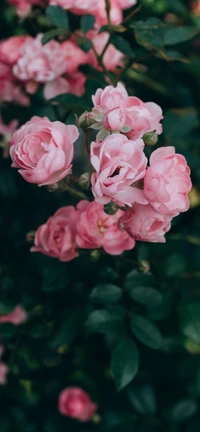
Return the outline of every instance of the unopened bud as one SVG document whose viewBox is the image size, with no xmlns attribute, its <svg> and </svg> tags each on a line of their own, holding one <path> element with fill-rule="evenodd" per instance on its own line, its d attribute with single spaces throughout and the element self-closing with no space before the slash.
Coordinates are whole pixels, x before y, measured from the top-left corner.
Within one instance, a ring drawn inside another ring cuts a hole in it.
<svg viewBox="0 0 200 432">
<path fill-rule="evenodd" d="M 116 214 L 117 210 L 118 212 L 118 205 L 114 202 L 110 201 L 112 202 L 108 202 L 110 203 L 104 205 L 104 212 L 109 215 L 112 215 Z"/>
<path fill-rule="evenodd" d="M 30 231 L 30 232 L 26 234 L 26 241 L 29 243 L 33 243 L 34 241 L 35 235 L 35 231 Z"/>
<path fill-rule="evenodd" d="M 158 140 L 158 136 L 155 132 L 154 130 L 153 132 L 149 132 L 144 134 L 143 136 L 143 140 L 145 144 L 145 145 L 149 146 L 153 146 L 157 144 Z"/>
<path fill-rule="evenodd" d="M 90 253 L 90 257 L 91 261 L 96 262 L 98 261 L 100 257 L 100 253 L 99 250 L 94 250 Z"/>
<path fill-rule="evenodd" d="M 85 111 L 78 119 L 77 123 L 78 127 L 83 128 L 81 129 L 85 129 L 91 126 L 96 122 L 90 112 Z"/>
<path fill-rule="evenodd" d="M 84 190 L 88 190 L 90 186 L 91 178 L 91 174 L 88 172 L 87 172 L 83 174 L 79 177 L 79 179 L 78 183 L 80 187 Z"/>
</svg>

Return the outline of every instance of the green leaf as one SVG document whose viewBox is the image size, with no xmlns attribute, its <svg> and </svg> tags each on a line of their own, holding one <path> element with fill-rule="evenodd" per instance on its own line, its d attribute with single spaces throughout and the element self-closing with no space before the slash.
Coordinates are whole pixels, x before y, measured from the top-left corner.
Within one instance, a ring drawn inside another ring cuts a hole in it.
<svg viewBox="0 0 200 432">
<path fill-rule="evenodd" d="M 100 30 L 99 29 L 99 33 L 108 32 L 110 33 L 111 32 L 123 33 L 128 29 L 122 25 L 116 25 L 112 24 L 108 25 L 109 24 L 102 26 Z"/>
<path fill-rule="evenodd" d="M 136 412 L 140 415 L 155 415 L 157 410 L 156 403 L 156 399 L 154 391 L 152 386 L 147 384 L 147 385 L 133 386 L 128 392 L 128 397 L 131 404 Z"/>
<path fill-rule="evenodd" d="M 89 315 L 86 323 L 85 324 L 86 331 L 91 332 L 96 332 L 101 333 L 113 331 L 117 330 L 123 321 L 124 315 L 123 311 L 120 309 L 115 309 L 111 310 L 101 309 L 103 310 L 98 310 L 94 311 Z"/>
<path fill-rule="evenodd" d="M 170 416 L 173 422 L 182 423 L 189 419 L 191 417 L 197 412 L 198 408 L 197 402 L 193 400 L 187 399 L 186 399 L 178 402 L 173 408 Z"/>
<path fill-rule="evenodd" d="M 159 330 L 152 322 L 141 316 L 137 315 L 132 315 L 131 320 L 131 329 L 134 335 L 145 345 L 153 349 L 160 349 L 162 348 L 163 340 L 162 336 Z"/>
<path fill-rule="evenodd" d="M 82 308 L 77 307 L 73 308 L 67 308 L 61 316 L 62 320 L 61 318 L 59 325 L 58 325 L 55 333 L 52 337 L 51 341 L 50 342 L 50 347 L 52 348 L 56 348 L 62 345 L 70 344 L 74 338 L 75 338 L 82 326 L 83 322 L 83 312 Z"/>
<path fill-rule="evenodd" d="M 111 364 L 112 373 L 115 381 L 116 387 L 118 391 L 122 389 L 126 386 L 133 380 L 136 375 L 138 371 L 139 365 L 139 352 L 136 345 L 132 340 L 127 338 L 128 339 L 123 339 L 117 344 L 112 353 Z"/>
<path fill-rule="evenodd" d="M 86 110 L 90 110 L 91 107 L 88 104 L 87 100 L 82 97 L 77 96 L 73 94 L 67 93 L 66 94 L 62 94 L 55 97 L 49 100 L 50 103 L 55 102 L 56 102 L 61 105 L 66 105 L 66 107 L 70 109 L 70 108 L 76 110 L 74 109 L 82 110 L 80 109 Z"/>
<path fill-rule="evenodd" d="M 77 42 L 79 46 L 84 52 L 88 52 L 91 48 L 92 50 L 93 45 L 90 39 L 86 37 L 81 36 L 83 37 L 77 37 Z"/>
<path fill-rule="evenodd" d="M 118 35 L 112 35 L 111 40 L 112 44 L 120 51 L 124 54 L 131 57 L 134 56 L 134 51 L 132 47 L 128 41 L 122 37 Z"/>
<path fill-rule="evenodd" d="M 67 30 L 69 26 L 68 16 L 67 13 L 62 7 L 58 6 L 48 6 L 46 10 L 46 15 L 51 22 L 57 27 L 62 29 L 66 29 Z"/>
<path fill-rule="evenodd" d="M 147 306 L 149 308 L 157 308 L 161 307 L 163 299 L 161 293 L 154 288 L 146 286 L 139 286 L 129 290 L 129 295 L 135 300 L 143 305 Z"/>
<path fill-rule="evenodd" d="M 51 266 L 47 267 L 44 268 L 43 276 L 42 289 L 44 291 L 51 291 L 63 289 L 67 287 L 68 283 L 68 279 L 66 271 L 66 268 L 64 264 L 59 262 L 60 261 L 54 261 L 56 262 L 51 262 Z"/>
<path fill-rule="evenodd" d="M 184 42 L 193 38 L 198 32 L 197 28 L 189 26 L 184 26 L 186 27 L 177 27 L 169 29 L 165 32 L 164 37 L 164 41 L 165 45 L 172 45 Z"/>
<path fill-rule="evenodd" d="M 117 286 L 110 284 L 102 284 L 100 285 L 99 285 L 93 289 L 89 297 L 90 300 L 99 303 L 113 303 L 117 302 L 121 299 L 122 293 L 122 289 Z"/>
<path fill-rule="evenodd" d="M 54 29 L 52 30 L 51 30 L 44 34 L 42 38 L 42 45 L 44 45 L 57 36 L 62 36 L 66 35 L 66 30 L 62 29 Z"/>
<path fill-rule="evenodd" d="M 92 29 L 95 23 L 95 17 L 93 15 L 87 14 L 89 15 L 84 15 L 81 19 L 81 29 L 83 33 L 87 33 L 88 31 Z"/>
<path fill-rule="evenodd" d="M 154 278 L 152 275 L 148 274 L 144 274 L 140 273 L 136 270 L 132 270 L 131 272 L 126 275 L 124 284 L 125 288 L 125 289 L 130 290 L 135 287 L 142 286 L 151 286 L 154 282 Z"/>
<path fill-rule="evenodd" d="M 196 303 L 191 303 L 181 307 L 180 312 L 180 324 L 183 335 L 196 343 L 200 345 L 200 304 Z"/>
<path fill-rule="evenodd" d="M 172 254 L 168 255 L 166 259 L 162 261 L 161 265 L 160 270 L 163 276 L 165 276 L 169 278 L 172 277 L 177 277 L 184 273 L 186 271 L 187 265 L 187 260 L 185 256 L 180 253 L 170 253 Z"/>
<path fill-rule="evenodd" d="M 139 31 L 143 31 L 155 29 L 159 28 L 164 27 L 167 25 L 164 23 L 159 19 L 155 17 L 151 17 L 144 21 L 140 20 L 131 24 L 130 27 L 132 27 Z"/>
</svg>

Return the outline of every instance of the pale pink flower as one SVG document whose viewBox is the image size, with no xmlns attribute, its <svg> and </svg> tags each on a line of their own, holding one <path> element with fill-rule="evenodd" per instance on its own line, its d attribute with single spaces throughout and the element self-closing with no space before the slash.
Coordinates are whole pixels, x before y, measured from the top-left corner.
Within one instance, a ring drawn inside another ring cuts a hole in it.
<svg viewBox="0 0 200 432">
<path fill-rule="evenodd" d="M 17 305 L 12 312 L 6 315 L 1 315 L 0 318 L 0 323 L 10 323 L 15 325 L 19 325 L 24 323 L 27 319 L 28 316 L 27 313 L 24 308 L 20 305 Z"/>
<path fill-rule="evenodd" d="M 92 98 L 94 106 L 93 110 L 91 112 L 96 123 L 101 127 L 111 131 L 120 131 L 127 134 L 129 138 L 134 140 L 142 137 L 147 132 L 155 131 L 159 135 L 162 131 L 162 126 L 160 121 L 163 117 L 161 108 L 157 104 L 150 102 L 145 103 L 136 97 L 129 97 L 124 87 L 121 83 L 118 83 L 116 87 L 108 86 L 104 89 L 98 89 L 96 93 Z"/>
<path fill-rule="evenodd" d="M 192 185 L 190 177 L 190 169 L 187 164 L 186 159 L 181 154 L 175 154 L 175 148 L 170 146 L 168 147 L 161 147 L 153 152 L 150 158 L 150 166 L 147 170 L 144 179 L 144 194 L 153 208 L 159 212 L 172 217 L 177 216 L 180 212 L 184 212 L 188 210 L 190 205 L 188 194 L 190 192 Z"/>
<path fill-rule="evenodd" d="M 110 44 L 105 53 L 103 57 L 103 62 L 105 66 L 108 71 L 112 71 L 116 69 L 117 66 L 121 66 L 122 64 L 122 60 L 124 56 L 123 53 L 116 49 L 113 44 Z M 92 30 L 88 32 L 86 36 L 91 40 L 98 55 L 102 55 L 101 54 L 109 38 L 109 33 L 105 32 L 100 33 L 99 34 L 97 30 Z M 88 64 L 89 64 L 93 67 L 98 69 L 102 69 L 101 68 L 98 64 L 98 62 L 95 54 L 92 48 L 88 53 Z"/>
<path fill-rule="evenodd" d="M 24 45 L 21 51 L 21 55 L 17 62 L 13 68 L 14 75 L 21 81 L 28 81 L 32 80 L 40 83 L 44 83 L 52 81 L 63 74 L 67 72 L 67 59 L 64 51 L 61 45 L 57 41 L 53 40 L 44 45 L 41 44 L 42 34 L 40 34 L 34 39 L 28 40 Z"/>
<path fill-rule="evenodd" d="M 10 4 L 15 7 L 16 7 L 16 11 L 17 15 L 23 18 L 25 17 L 30 13 L 32 6 L 36 5 L 41 6 L 45 5 L 43 0 L 7 0 L 9 4 Z"/>
<path fill-rule="evenodd" d="M 19 169 L 19 172 L 26 181 L 40 185 L 47 185 L 54 184 L 62 179 L 71 172 L 72 162 L 74 151 L 73 145 L 79 135 L 77 127 L 72 125 L 66 125 L 58 121 L 53 122 L 49 121 L 46 117 L 42 118 L 38 117 L 34 117 L 15 132 L 10 143 L 10 154 L 13 162 L 12 167 Z"/>
<path fill-rule="evenodd" d="M 104 211 L 103 205 L 96 202 L 80 201 L 77 207 L 79 211 L 79 220 L 77 226 L 76 242 L 79 247 L 85 249 L 92 249 L 103 248 L 108 254 L 115 255 L 121 255 L 125 250 L 129 250 L 133 248 L 135 244 L 134 240 L 130 238 L 126 232 L 121 232 L 118 227 L 119 220 L 124 213 L 122 210 L 118 210 L 114 215 L 107 215 Z"/>
<path fill-rule="evenodd" d="M 75 237 L 76 233 L 76 226 L 78 219 L 78 213 L 73 206 L 68 206 L 59 209 L 53 216 L 48 219 L 46 223 L 40 226 L 37 230 L 35 235 L 34 246 L 31 250 L 33 252 L 40 252 L 46 255 L 59 259 L 60 261 L 67 262 L 73 259 L 79 255 L 76 249 Z"/>
<path fill-rule="evenodd" d="M 67 72 L 68 74 L 72 74 L 77 71 L 79 66 L 87 63 L 88 55 L 84 51 L 80 49 L 75 40 L 69 39 L 69 40 L 62 42 L 60 45 L 65 56 L 67 61 Z"/>
<path fill-rule="evenodd" d="M 5 62 L 0 61 L 0 102 L 13 102 L 22 105 L 27 106 L 31 103 L 30 102 L 29 98 L 24 94 L 21 86 L 14 76 L 13 75 L 12 70 L 12 66 L 4 63 Z"/>
<path fill-rule="evenodd" d="M 150 242 L 163 243 L 166 241 L 164 235 L 170 230 L 171 226 L 171 218 L 165 215 L 160 214 L 153 209 L 150 205 L 143 205 L 135 203 L 132 208 L 128 209 L 124 214 L 120 220 L 119 225 L 120 229 L 125 230 L 133 239 L 146 242 Z"/>
<path fill-rule="evenodd" d="M 125 135 L 119 134 L 113 134 L 101 141 L 93 142 L 91 145 L 91 162 L 96 172 L 97 173 L 92 174 L 92 191 L 97 202 L 104 204 L 109 203 L 112 199 L 121 205 L 126 204 L 131 207 L 134 201 L 147 205 L 147 201 L 142 191 L 133 185 L 145 176 L 147 160 L 143 151 L 144 145 L 142 140 L 131 141 Z"/>
<path fill-rule="evenodd" d="M 27 36 L 14 36 L 0 42 L 0 60 L 10 65 L 14 65 L 20 57 L 22 48 L 27 41 L 32 39 L 31 37 Z"/>
<path fill-rule="evenodd" d="M 99 5 L 99 1 L 103 1 L 101 0 L 54 0 L 50 0 L 50 5 L 55 5 L 60 6 L 66 10 L 70 10 L 74 13 L 79 15 L 90 14 L 94 14 L 96 10 L 98 10 Z"/>
<path fill-rule="evenodd" d="M 89 395 L 85 391 L 80 388 L 76 387 L 70 387 L 65 389 L 60 393 L 59 398 L 58 406 L 59 410 L 62 415 L 76 419 L 81 422 L 85 422 L 89 421 L 97 410 L 97 405 L 91 400 Z"/>
</svg>

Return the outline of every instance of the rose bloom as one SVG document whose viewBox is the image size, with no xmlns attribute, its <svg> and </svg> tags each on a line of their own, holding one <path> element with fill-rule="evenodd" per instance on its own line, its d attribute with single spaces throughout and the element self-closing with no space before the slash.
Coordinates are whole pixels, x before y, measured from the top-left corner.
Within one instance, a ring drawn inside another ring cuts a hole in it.
<svg viewBox="0 0 200 432">
<path fill-rule="evenodd" d="M 79 15 L 90 14 L 94 14 L 94 12 L 98 9 L 99 1 L 100 0 L 55 0 L 50 0 L 50 5 L 56 5 L 61 7 L 74 13 Z"/>
<path fill-rule="evenodd" d="M 10 323 L 15 325 L 19 325 L 24 323 L 27 319 L 28 316 L 27 313 L 21 305 L 17 305 L 12 312 L 6 315 L 1 315 L 0 318 L 0 323 Z"/>
<path fill-rule="evenodd" d="M 143 191 L 136 187 L 132 187 L 133 183 L 137 182 L 144 177 L 146 171 L 147 159 L 143 151 L 144 145 L 143 140 L 130 141 L 125 135 L 119 134 L 112 134 L 103 141 L 99 141 L 91 143 L 91 162 L 96 172 L 92 176 L 91 180 L 92 184 L 92 191 L 95 197 L 96 201 L 102 204 L 106 204 L 113 200 L 120 205 L 126 204 L 131 207 L 134 201 L 138 202 L 142 204 L 147 204 L 147 201 L 144 196 Z"/>
<path fill-rule="evenodd" d="M 119 225 L 120 229 L 124 230 L 135 240 L 150 242 L 162 243 L 166 242 L 164 235 L 170 230 L 171 226 L 171 218 L 165 215 L 160 214 L 153 209 L 150 205 L 142 205 L 135 203 L 132 208 L 128 209 L 124 214 L 120 220 Z"/>
<path fill-rule="evenodd" d="M 175 148 L 170 146 L 168 147 L 161 147 L 153 152 L 150 158 L 150 166 L 147 170 L 144 179 L 144 193 L 152 207 L 159 212 L 172 217 L 177 216 L 180 212 L 184 212 L 188 210 L 190 205 L 188 194 L 192 187 L 190 176 L 190 169 L 187 164 L 186 160 L 181 154 L 175 154 Z"/>
<path fill-rule="evenodd" d="M 42 118 L 38 117 L 34 117 L 15 132 L 10 143 L 10 155 L 13 162 L 12 167 L 19 169 L 19 172 L 26 181 L 40 185 L 49 185 L 54 184 L 62 179 L 71 172 L 72 162 L 74 151 L 73 145 L 79 135 L 77 127 L 72 125 L 66 125 L 58 121 L 53 122 L 49 121 L 46 117 Z"/>
<path fill-rule="evenodd" d="M 161 134 L 162 128 L 160 121 L 163 117 L 161 108 L 157 104 L 150 102 L 145 103 L 136 97 L 129 97 L 124 87 L 120 82 L 116 87 L 108 86 L 104 89 L 98 89 L 96 93 L 92 98 L 94 106 L 92 112 L 93 116 L 97 123 L 101 123 L 103 127 L 111 131 L 121 131 L 126 134 L 131 139 L 135 139 L 142 138 L 144 134 L 155 130 L 157 134 Z"/>
<path fill-rule="evenodd" d="M 60 45 L 66 58 L 67 62 L 67 72 L 68 74 L 72 74 L 77 71 L 79 66 L 87 63 L 88 54 L 84 52 L 84 51 L 80 49 L 76 42 L 76 40 L 70 39 L 61 43 Z"/>
<path fill-rule="evenodd" d="M 19 58 L 21 54 L 21 51 L 25 43 L 29 40 L 31 40 L 31 37 L 27 36 L 14 36 L 0 42 L 0 60 L 4 62 L 11 65 L 15 64 Z"/>
<path fill-rule="evenodd" d="M 43 6 L 44 2 L 43 0 L 7 0 L 9 4 L 10 4 L 15 7 L 16 7 L 16 11 L 17 15 L 23 18 L 27 16 L 31 10 L 32 6 L 38 5 L 39 6 Z"/>
<path fill-rule="evenodd" d="M 97 405 L 91 400 L 89 396 L 85 391 L 80 388 L 76 387 L 70 387 L 65 389 L 60 393 L 59 398 L 58 407 L 61 414 L 68 417 L 79 420 L 81 422 L 85 422 L 89 421 L 97 410 Z"/>
<path fill-rule="evenodd" d="M 47 221 L 47 222 L 39 227 L 36 232 L 34 241 L 34 245 L 31 249 L 32 252 L 39 252 L 45 255 L 60 259 L 60 261 L 67 262 L 73 259 L 79 255 L 76 249 L 75 239 L 76 231 L 76 226 L 78 219 L 78 213 L 73 206 L 67 206 L 62 208 L 61 208 L 51 217 Z"/>
<path fill-rule="evenodd" d="M 24 45 L 21 51 L 21 55 L 17 62 L 13 68 L 14 75 L 21 81 L 28 81 L 32 80 L 41 83 L 45 83 L 51 81 L 67 72 L 67 59 L 64 51 L 61 45 L 57 41 L 53 40 L 44 45 L 41 44 L 42 34 L 40 34 L 34 39 L 28 40 Z"/>
<path fill-rule="evenodd" d="M 192 11 L 196 16 L 200 16 L 200 1 L 198 0 L 192 0 L 190 3 L 190 7 Z"/>
<path fill-rule="evenodd" d="M 79 247 L 85 249 L 92 249 L 103 248 L 108 254 L 115 255 L 119 255 L 125 251 L 132 249 L 135 245 L 134 240 L 130 238 L 126 232 L 121 232 L 118 227 L 118 222 L 124 213 L 122 210 L 118 210 L 114 215 L 108 215 L 104 212 L 103 205 L 96 202 L 80 201 L 76 209 L 79 211 L 79 220 L 77 226 L 76 242 Z"/>
<path fill-rule="evenodd" d="M 122 58 L 124 57 L 123 53 L 118 50 L 113 46 L 115 45 L 110 44 L 105 53 L 103 57 L 103 62 L 105 66 L 108 71 L 111 71 L 115 70 L 117 66 L 121 66 L 122 64 Z M 97 30 L 92 30 L 88 32 L 86 36 L 91 40 L 95 48 L 98 55 L 102 55 L 101 54 L 109 38 L 109 33 L 105 32 L 103 32 L 99 34 Z M 95 53 L 94 52 L 92 48 L 88 53 L 88 64 L 97 69 L 101 69 L 101 68 L 98 64 Z"/>
</svg>

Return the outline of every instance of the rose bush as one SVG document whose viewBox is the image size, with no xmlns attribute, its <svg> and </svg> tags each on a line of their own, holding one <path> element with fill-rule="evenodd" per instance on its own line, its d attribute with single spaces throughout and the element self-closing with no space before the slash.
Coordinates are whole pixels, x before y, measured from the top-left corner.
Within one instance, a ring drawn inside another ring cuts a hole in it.
<svg viewBox="0 0 200 432">
<path fill-rule="evenodd" d="M 73 1 L 63 0 L 1 0 L 0 5 L 0 208 L 0 432 L 7 432 L 105 432 L 157 432 L 161 431 L 186 432 L 199 431 L 199 355 L 200 351 L 199 256 L 199 230 L 200 178 L 198 81 L 199 77 L 199 29 L 198 2 L 130 0 Z"/>
</svg>

